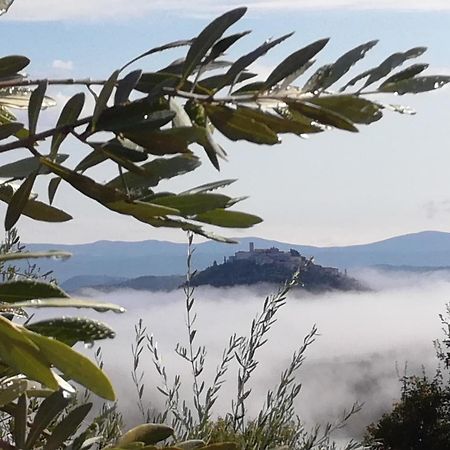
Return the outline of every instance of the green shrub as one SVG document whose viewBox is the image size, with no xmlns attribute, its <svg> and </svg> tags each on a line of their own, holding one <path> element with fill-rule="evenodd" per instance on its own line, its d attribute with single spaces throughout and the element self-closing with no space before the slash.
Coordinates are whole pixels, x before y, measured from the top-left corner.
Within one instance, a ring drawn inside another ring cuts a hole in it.
<svg viewBox="0 0 450 450">
<path fill-rule="evenodd" d="M 402 378 L 401 400 L 393 406 L 392 411 L 384 414 L 378 422 L 368 427 L 365 440 L 367 444 L 385 450 L 442 450 L 450 448 L 450 387 L 445 382 L 440 371 L 431 379 L 425 375 L 419 376 L 406 376 Z"/>
</svg>

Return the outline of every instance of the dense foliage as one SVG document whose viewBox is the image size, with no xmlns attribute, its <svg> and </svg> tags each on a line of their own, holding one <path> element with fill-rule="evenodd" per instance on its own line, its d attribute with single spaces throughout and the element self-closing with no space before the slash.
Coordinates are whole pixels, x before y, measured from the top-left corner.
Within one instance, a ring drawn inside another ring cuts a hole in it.
<svg viewBox="0 0 450 450">
<path fill-rule="evenodd" d="M 401 399 L 394 406 L 391 412 L 385 413 L 378 422 L 368 427 L 366 439 L 367 443 L 381 450 L 442 450 L 448 448 L 450 441 L 450 387 L 443 380 L 439 373 L 431 380 L 425 375 L 404 377 L 402 381 Z"/>
<path fill-rule="evenodd" d="M 445 372 L 450 369 L 449 351 L 450 347 L 450 304 L 447 304 L 447 316 L 440 315 L 445 337 L 443 341 L 435 341 L 438 359 L 443 367 L 439 367 L 431 380 L 424 372 L 421 376 L 404 376 L 401 380 L 402 384 L 400 400 L 393 405 L 392 411 L 385 413 L 378 422 L 370 425 L 367 429 L 365 440 L 368 445 L 379 450 L 441 450 L 449 448 L 450 442 L 450 373 Z"/>
</svg>

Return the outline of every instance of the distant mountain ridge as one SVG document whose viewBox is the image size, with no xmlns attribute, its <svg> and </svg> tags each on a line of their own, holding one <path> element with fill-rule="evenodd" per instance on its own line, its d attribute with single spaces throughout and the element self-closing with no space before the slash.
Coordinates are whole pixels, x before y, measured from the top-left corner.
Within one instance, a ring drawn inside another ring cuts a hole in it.
<svg viewBox="0 0 450 450">
<path fill-rule="evenodd" d="M 252 237 L 242 238 L 239 243 L 232 245 L 209 241 L 197 245 L 193 260 L 195 268 L 202 270 L 212 264 L 214 260 L 220 263 L 224 257 L 229 257 L 239 250 L 247 250 L 250 242 L 254 243 L 255 248 L 265 248 L 276 247 L 284 251 L 294 249 L 307 257 L 313 256 L 316 263 L 326 266 L 339 268 L 340 270 L 379 265 L 425 267 L 450 266 L 450 233 L 435 231 L 425 231 L 391 238 L 377 242 L 366 244 L 336 247 L 321 247 L 292 244 Z M 57 278 L 62 282 L 76 276 L 103 276 L 125 278 L 133 278 L 152 275 L 172 275 L 185 273 L 186 263 L 186 244 L 151 240 L 138 242 L 102 241 L 87 244 L 71 245 L 47 244 L 28 244 L 27 249 L 31 251 L 53 249 L 65 250 L 74 254 L 68 261 L 40 260 L 39 264 L 43 271 L 53 270 Z"/>
</svg>

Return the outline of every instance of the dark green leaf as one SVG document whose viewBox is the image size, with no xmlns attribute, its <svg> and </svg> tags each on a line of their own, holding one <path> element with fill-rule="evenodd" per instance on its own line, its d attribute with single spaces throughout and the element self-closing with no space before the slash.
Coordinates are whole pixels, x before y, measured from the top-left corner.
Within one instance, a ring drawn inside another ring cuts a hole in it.
<svg viewBox="0 0 450 450">
<path fill-rule="evenodd" d="M 120 200 L 106 205 L 108 208 L 119 213 L 132 216 L 143 223 L 151 223 L 152 218 L 169 215 L 176 215 L 180 212 L 175 209 L 146 202 L 142 202 L 137 200 L 132 202 L 124 200 Z"/>
<path fill-rule="evenodd" d="M 155 424 L 152 423 L 148 424 L 143 424 L 131 429 L 121 436 L 117 442 L 117 446 L 121 448 L 125 445 L 136 442 L 142 442 L 147 445 L 155 444 L 168 438 L 173 435 L 174 431 L 171 427 L 163 424 Z"/>
<path fill-rule="evenodd" d="M 233 83 L 236 84 L 247 80 L 255 77 L 257 74 L 249 72 L 243 71 L 236 78 L 232 80 L 225 74 L 216 75 L 202 79 L 199 82 L 198 87 L 201 87 L 211 91 L 215 91 L 219 89 L 229 85 Z"/>
<path fill-rule="evenodd" d="M 175 87 L 181 80 L 181 76 L 174 74 L 170 73 L 158 72 L 155 73 L 151 72 L 146 72 L 148 73 L 143 73 L 140 79 L 135 88 L 139 92 L 150 94 L 158 87 Z M 192 85 L 185 82 L 183 86 L 184 89 Z"/>
<path fill-rule="evenodd" d="M 27 57 L 18 55 L 12 55 L 0 58 L 0 78 L 5 78 L 10 77 L 14 75 L 18 72 L 24 69 L 31 62 Z"/>
<path fill-rule="evenodd" d="M 293 35 L 293 33 L 290 33 L 272 41 L 266 42 L 251 52 L 239 58 L 230 68 L 226 73 L 224 77 L 224 81 L 216 88 L 219 89 L 230 84 L 234 84 L 236 80 L 240 73 L 254 62 L 259 58 L 267 53 L 271 49 Z"/>
<path fill-rule="evenodd" d="M 382 106 L 361 97 L 352 95 L 331 95 L 327 96 L 316 97 L 309 99 L 309 103 L 316 105 L 339 114 L 345 117 L 354 123 L 369 124 L 382 118 Z"/>
<path fill-rule="evenodd" d="M 119 193 L 111 189 L 109 189 L 97 183 L 90 178 L 75 172 L 58 164 L 52 162 L 45 158 L 41 158 L 41 162 L 52 171 L 52 172 L 60 177 L 70 184 L 76 189 L 85 195 L 99 202 L 104 204 L 124 198 Z"/>
<path fill-rule="evenodd" d="M 100 151 L 105 151 L 118 157 L 126 159 L 133 162 L 142 162 L 148 159 L 148 155 L 141 150 L 134 149 L 127 146 L 121 144 L 119 140 L 112 140 L 97 147 Z"/>
<path fill-rule="evenodd" d="M 194 40 L 192 43 L 185 60 L 183 72 L 183 79 L 186 79 L 198 65 L 206 54 L 227 29 L 242 17 L 248 8 L 237 8 L 226 13 L 212 21 Z"/>
<path fill-rule="evenodd" d="M 228 179 L 201 185 L 190 189 L 181 193 L 179 195 L 192 194 L 204 193 L 209 192 L 230 185 L 237 181 L 236 179 Z"/>
<path fill-rule="evenodd" d="M 245 107 L 241 107 L 237 110 L 242 116 L 246 117 L 250 120 L 254 120 L 264 124 L 276 133 L 292 133 L 298 135 L 317 132 L 320 131 L 319 127 L 313 125 L 311 120 L 307 123 L 302 123 L 298 121 L 288 119 L 284 117 L 270 113 L 266 113 L 260 110 Z"/>
<path fill-rule="evenodd" d="M 200 66 L 200 64 L 193 70 L 192 74 L 203 73 L 207 71 L 216 70 L 231 66 L 232 64 L 231 62 L 222 60 L 210 61 L 208 56 Z M 178 59 L 173 62 L 159 71 L 165 73 L 169 73 L 181 76 L 184 68 L 185 59 Z"/>
<path fill-rule="evenodd" d="M 43 336 L 28 330 L 24 330 L 25 335 L 36 344 L 43 356 L 62 372 L 65 376 L 74 381 L 79 383 L 99 396 L 111 401 L 115 401 L 115 394 L 110 381 L 100 368 L 87 357 L 75 351 L 69 346 L 54 339 Z"/>
<path fill-rule="evenodd" d="M 239 110 L 234 110 L 225 106 L 205 105 L 208 116 L 212 123 L 220 132 L 233 141 L 237 141 L 243 139 L 255 143 L 273 145 L 279 142 L 277 135 L 267 126 L 263 123 L 259 122 L 240 114 Z"/>
<path fill-rule="evenodd" d="M 138 132 L 141 130 L 147 131 L 155 129 L 158 129 L 163 126 L 172 121 L 176 114 L 175 112 L 168 110 L 160 110 L 162 111 L 157 111 L 147 114 L 145 118 L 138 122 L 131 124 L 122 124 L 120 131 L 124 133 L 131 132 Z M 115 130 L 109 130 L 112 131 L 117 131 Z"/>
<path fill-rule="evenodd" d="M 92 403 L 85 403 L 74 409 L 56 425 L 52 432 L 51 436 L 48 437 L 46 443 L 43 448 L 43 450 L 56 450 L 62 446 L 66 440 L 74 434 L 92 408 Z"/>
<path fill-rule="evenodd" d="M 349 71 L 353 65 L 357 63 L 360 60 L 364 58 L 365 54 L 377 44 L 379 40 L 373 40 L 358 46 L 352 49 L 337 59 L 333 64 L 322 67 L 312 76 L 308 85 L 308 89 L 304 89 L 309 92 L 314 92 L 319 89 L 325 90 L 331 86 Z M 315 79 L 315 83 L 311 82 Z"/>
<path fill-rule="evenodd" d="M 232 95 L 246 95 L 259 92 L 260 91 L 265 88 L 265 82 L 259 81 L 261 82 L 251 82 L 232 92 Z"/>
<path fill-rule="evenodd" d="M 56 192 L 60 184 L 62 179 L 59 177 L 55 177 L 51 179 L 48 186 L 48 194 L 50 206 L 53 203 Z"/>
<path fill-rule="evenodd" d="M 125 215 L 130 215 L 141 221 L 146 222 L 150 218 L 156 216 L 162 216 L 176 213 L 179 211 L 157 205 L 153 205 L 149 203 L 135 202 L 130 201 L 126 195 L 114 189 L 97 183 L 92 179 L 52 162 L 42 157 L 42 163 L 46 165 L 51 171 L 62 178 L 83 194 L 99 202 L 109 209 Z"/>
<path fill-rule="evenodd" d="M 380 92 L 394 92 L 399 95 L 420 93 L 438 89 L 449 83 L 450 83 L 450 76 L 423 76 L 403 80 L 396 82 L 382 85 L 379 89 Z"/>
<path fill-rule="evenodd" d="M 69 126 L 76 122 L 83 108 L 85 100 L 85 96 L 84 93 L 78 93 L 69 99 L 63 108 L 56 125 L 56 128 L 62 127 Z M 61 130 L 53 135 L 51 146 L 50 157 L 53 158 L 55 157 L 58 151 L 61 144 L 67 135 L 67 130 Z"/>
<path fill-rule="evenodd" d="M 138 129 L 146 126 L 149 130 L 158 128 L 171 121 L 174 115 L 173 111 L 161 109 L 160 105 L 147 98 L 124 105 L 117 105 L 105 111 L 100 117 L 97 123 L 96 129 L 101 130 L 122 132 L 128 130 Z"/>
<path fill-rule="evenodd" d="M 205 60 L 205 64 L 216 59 L 216 58 L 220 56 L 224 53 L 235 43 L 244 36 L 248 35 L 252 31 L 246 31 L 237 33 L 223 38 L 216 42 L 212 48 L 209 54 Z"/>
<path fill-rule="evenodd" d="M 381 84 L 379 89 L 388 84 L 393 83 L 407 79 L 413 78 L 415 76 L 427 69 L 429 65 L 427 64 L 415 64 L 395 74 L 388 78 Z"/>
<path fill-rule="evenodd" d="M 107 148 L 102 148 L 101 146 L 97 149 L 103 153 L 111 160 L 118 164 L 122 168 L 124 168 L 131 172 L 142 176 L 146 174 L 143 169 L 139 166 L 135 164 L 124 156 L 120 155 L 116 152 L 108 150 Z"/>
<path fill-rule="evenodd" d="M 287 102 L 291 109 L 322 124 L 331 126 L 348 131 L 354 132 L 358 131 L 351 121 L 342 115 L 327 109 L 308 102 L 298 101 L 291 102 Z"/>
<path fill-rule="evenodd" d="M 74 170 L 78 172 L 78 171 L 83 172 L 90 168 L 95 166 L 107 160 L 108 159 L 106 155 L 102 152 L 99 150 L 94 149 L 91 153 L 90 153 L 78 163 Z"/>
<path fill-rule="evenodd" d="M 144 190 L 157 185 L 163 179 L 167 179 L 190 172 L 200 166 L 200 161 L 196 156 L 187 154 L 173 157 L 168 159 L 162 158 L 155 159 L 139 167 L 145 171 L 145 176 L 139 176 L 128 172 L 123 174 L 123 178 L 119 176 L 109 182 L 106 186 L 113 188 L 121 188 L 124 181 L 129 190 Z"/>
<path fill-rule="evenodd" d="M 330 38 L 319 40 L 293 53 L 280 63 L 271 73 L 266 80 L 264 85 L 265 89 L 269 89 L 293 73 L 299 71 L 305 65 L 319 52 L 323 49 L 328 42 Z"/>
<path fill-rule="evenodd" d="M 136 70 L 129 73 L 125 77 L 118 81 L 117 88 L 115 93 L 114 102 L 115 105 L 127 102 L 132 91 L 136 86 L 142 74 L 142 70 Z"/>
<path fill-rule="evenodd" d="M 226 208 L 232 199 L 227 196 L 219 194 L 203 193 L 199 193 L 197 194 L 171 195 L 158 197 L 151 200 L 153 203 L 174 208 L 179 210 L 181 216 L 190 216 L 208 211 L 213 209 L 222 208 Z"/>
<path fill-rule="evenodd" d="M 190 45 L 192 44 L 192 40 L 179 40 L 164 45 L 153 48 L 134 58 L 130 61 L 125 64 L 120 70 L 121 71 L 122 71 L 127 67 L 138 60 L 155 53 L 163 51 L 169 49 Z"/>
<path fill-rule="evenodd" d="M 51 319 L 32 323 L 27 325 L 26 328 L 34 332 L 48 337 L 52 337 L 70 346 L 78 342 L 90 343 L 99 340 L 110 338 L 114 338 L 115 334 L 113 330 L 105 324 L 96 320 L 78 317 L 64 317 L 62 318 Z"/>
<path fill-rule="evenodd" d="M 19 178 L 17 179 L 26 178 L 34 172 L 40 171 L 38 173 L 38 175 L 51 173 L 46 167 L 42 167 L 38 157 L 30 157 L 28 158 L 22 159 L 14 162 L 0 167 L 0 178 Z M 56 155 L 56 160 L 59 164 L 63 162 L 70 156 L 66 154 Z"/>
<path fill-rule="evenodd" d="M 5 218 L 5 230 L 8 231 L 15 225 L 23 211 L 29 199 L 37 174 L 35 171 L 34 173 L 30 174 L 13 195 L 9 204 L 7 210 Z"/>
<path fill-rule="evenodd" d="M 176 128 L 150 131 L 142 130 L 138 132 L 126 132 L 124 136 L 137 144 L 143 147 L 144 151 L 156 155 L 164 155 L 180 153 L 190 153 L 188 147 L 191 143 L 196 142 L 196 131 L 194 127 L 178 127 Z"/>
<path fill-rule="evenodd" d="M 72 216 L 63 211 L 36 200 L 28 200 L 21 214 L 33 219 L 46 222 L 64 222 L 72 219 Z M 0 199 L 6 203 L 10 204 L 14 194 L 12 187 L 7 185 L 0 186 Z"/>
<path fill-rule="evenodd" d="M 222 227 L 239 228 L 247 228 L 262 222 L 262 219 L 254 215 L 236 211 L 231 211 L 223 209 L 217 209 L 196 215 L 193 219 L 202 222 Z"/>
<path fill-rule="evenodd" d="M 16 447 L 20 449 L 24 448 L 26 437 L 27 426 L 28 408 L 28 403 L 26 395 L 22 394 L 18 399 L 16 409 L 15 407 L 13 434 Z"/>
<path fill-rule="evenodd" d="M 19 131 L 23 129 L 23 124 L 18 122 L 11 122 L 0 126 L 0 140 L 6 139 L 7 138 L 13 135 L 16 135 Z"/>
<path fill-rule="evenodd" d="M 91 125 L 92 130 L 96 130 L 96 125 L 99 118 L 102 113 L 107 107 L 107 103 L 112 94 L 113 90 L 116 85 L 119 74 L 119 70 L 115 70 L 111 75 L 107 81 L 104 85 L 97 99 L 92 118 Z"/>
<path fill-rule="evenodd" d="M 69 296 L 60 288 L 56 285 L 42 281 L 24 279 L 22 280 L 9 281 L 4 283 L 0 283 L 0 301 L 10 303 L 35 299 L 56 298 L 69 298 Z"/>
<path fill-rule="evenodd" d="M 426 47 L 415 47 L 403 53 L 399 52 L 391 55 L 378 66 L 372 69 L 366 71 L 350 80 L 341 90 L 344 90 L 349 87 L 354 85 L 363 78 L 368 78 L 362 88 L 363 89 L 379 80 L 390 73 L 392 70 L 401 65 L 407 60 L 418 57 L 426 51 Z"/>
<path fill-rule="evenodd" d="M 30 134 L 35 134 L 38 120 L 47 88 L 48 83 L 49 82 L 45 81 L 40 83 L 31 95 L 28 108 L 29 130 Z"/>
<path fill-rule="evenodd" d="M 26 441 L 25 450 L 31 449 L 32 448 L 48 425 L 58 417 L 69 404 L 70 400 L 64 396 L 62 392 L 58 391 L 51 395 L 42 402 L 36 414 L 32 424 Z"/>
</svg>

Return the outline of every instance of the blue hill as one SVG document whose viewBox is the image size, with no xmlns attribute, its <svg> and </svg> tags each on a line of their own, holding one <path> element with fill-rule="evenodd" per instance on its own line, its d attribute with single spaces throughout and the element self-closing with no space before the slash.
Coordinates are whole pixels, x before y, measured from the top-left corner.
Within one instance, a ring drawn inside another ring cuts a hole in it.
<svg viewBox="0 0 450 450">
<path fill-rule="evenodd" d="M 450 266 L 450 233 L 434 231 L 423 232 L 404 235 L 368 244 L 337 247 L 319 247 L 294 244 L 252 237 L 240 239 L 239 244 L 223 244 L 209 241 L 196 245 L 194 260 L 195 268 L 202 269 L 212 264 L 215 259 L 218 263 L 239 250 L 247 250 L 250 242 L 254 242 L 256 248 L 277 247 L 281 250 L 295 249 L 305 256 L 313 256 L 319 265 L 335 267 L 341 269 L 382 265 L 423 267 Z M 172 242 L 150 240 L 138 242 L 104 241 L 77 245 L 30 244 L 26 247 L 31 250 L 60 249 L 73 253 L 73 257 L 63 263 L 52 260 L 42 260 L 38 263 L 44 271 L 52 269 L 61 282 L 77 275 L 104 276 L 130 278 L 149 275 L 166 275 L 181 274 L 185 273 L 186 257 L 186 245 Z"/>
</svg>

